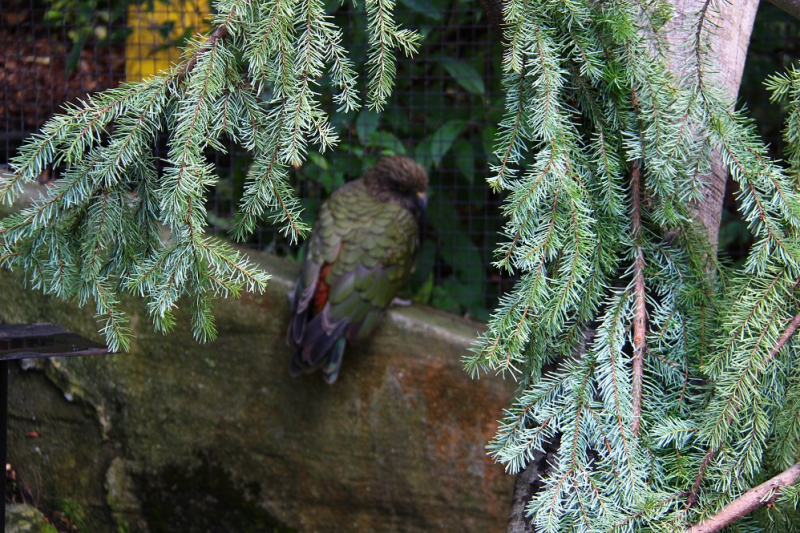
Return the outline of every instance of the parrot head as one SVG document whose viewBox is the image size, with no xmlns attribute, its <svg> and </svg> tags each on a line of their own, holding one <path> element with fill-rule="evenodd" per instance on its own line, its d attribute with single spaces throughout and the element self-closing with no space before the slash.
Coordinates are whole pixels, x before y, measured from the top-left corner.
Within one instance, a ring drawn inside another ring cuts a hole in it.
<svg viewBox="0 0 800 533">
<path fill-rule="evenodd" d="M 367 170 L 363 179 L 366 187 L 377 201 L 393 203 L 406 209 L 413 214 L 418 221 L 422 218 L 426 211 L 427 205 L 427 197 L 428 177 L 424 168 L 412 159 L 401 156 L 389 156 L 381 159 Z"/>
</svg>

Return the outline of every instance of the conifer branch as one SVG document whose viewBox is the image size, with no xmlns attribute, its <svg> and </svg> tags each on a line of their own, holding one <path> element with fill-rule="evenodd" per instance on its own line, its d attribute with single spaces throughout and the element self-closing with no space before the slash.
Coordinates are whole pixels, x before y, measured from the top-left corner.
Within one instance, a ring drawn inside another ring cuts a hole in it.
<svg viewBox="0 0 800 533">
<path fill-rule="evenodd" d="M 782 490 L 799 482 L 800 478 L 800 462 L 785 471 L 750 490 L 726 505 L 716 514 L 687 529 L 684 533 L 714 533 L 735 522 L 746 515 L 763 506 L 771 506 L 781 494 Z"/>
<path fill-rule="evenodd" d="M 768 355 L 768 361 L 775 357 L 777 354 L 792 337 L 800 326 L 800 313 L 797 313 L 792 319 L 774 346 L 770 351 Z"/>
<path fill-rule="evenodd" d="M 699 469 L 698 474 L 695 479 L 691 490 L 687 499 L 687 508 L 691 508 L 696 504 L 699 491 L 706 474 L 707 469 L 714 457 L 718 449 L 716 448 L 710 448 L 705 455 Z M 790 321 L 778 340 L 768 353 L 768 359 L 762 364 L 767 365 L 778 353 L 792 337 L 800 326 L 800 313 L 797 313 Z M 734 404 L 729 415 L 725 421 L 725 425 L 729 425 L 732 421 L 738 410 L 738 405 Z M 744 371 L 741 376 L 744 376 Z"/>
<path fill-rule="evenodd" d="M 762 144 L 716 81 L 708 45 L 716 27 L 717 1 L 700 2 L 698 13 L 686 18 L 686 60 L 679 77 L 671 75 L 658 30 L 667 18 L 660 2 L 570 3 L 559 7 L 540 0 L 511 0 L 504 4 L 506 46 L 503 59 L 506 112 L 498 130 L 491 186 L 509 191 L 504 212 L 508 218 L 496 265 L 523 273 L 512 294 L 503 297 L 473 358 L 466 360 L 470 370 L 512 368 L 524 385 L 489 450 L 514 473 L 545 448 L 546 434 L 561 435 L 557 463 L 526 507 L 535 527 L 545 531 L 611 529 L 620 524 L 657 530 L 678 523 L 695 502 L 709 470 L 719 476 L 701 501 L 710 502 L 728 487 L 756 473 L 772 430 L 770 415 L 783 389 L 765 392 L 771 401 L 757 402 L 752 397 L 778 379 L 776 361 L 785 351 L 778 326 L 785 318 L 790 281 L 800 275 L 798 196 L 786 174 L 766 157 Z M 709 245 L 691 220 L 716 153 L 720 153 L 743 191 L 742 210 L 757 240 L 746 265 L 731 284 L 715 284 L 708 267 Z M 551 377 L 543 365 L 571 353 L 583 324 L 600 323 L 583 364 L 568 364 Z M 794 101 L 800 102 L 800 75 L 792 74 L 773 83 Z M 687 467 L 698 473 L 686 508 L 674 500 L 688 492 L 682 481 Z M 628 290 L 621 295 L 613 289 L 622 262 L 630 265 Z M 788 420 L 781 434 L 788 454 L 795 449 L 794 420 Z M 712 382 L 708 411 L 695 408 L 703 401 L 694 384 Z M 716 455 L 696 452 L 721 447 L 736 451 L 715 462 Z M 656 437 L 657 447 L 643 448 L 641 427 Z M 526 166 L 523 160 L 528 149 L 537 154 Z M 793 138 L 800 154 L 800 127 Z M 564 379 L 567 367 L 576 380 Z M 581 115 L 579 131 L 571 122 Z M 626 190 L 633 195 L 626 209 Z M 618 342 L 629 331 L 630 342 Z"/>
<path fill-rule="evenodd" d="M 697 501 L 699 492 L 705 477 L 707 469 L 716 454 L 716 449 L 712 448 L 707 451 L 702 461 L 697 475 L 694 481 L 690 492 L 687 499 L 686 508 L 689 509 L 695 505 Z"/>
<path fill-rule="evenodd" d="M 644 273 L 645 263 L 640 241 L 642 228 L 640 169 L 638 163 L 633 163 L 631 167 L 631 233 L 634 249 L 634 262 L 633 273 L 634 295 L 633 341 L 632 376 L 632 402 L 633 408 L 632 431 L 638 437 L 641 421 L 644 368 L 644 357 L 646 350 L 646 303 Z"/>
<path fill-rule="evenodd" d="M 209 50 L 214 50 L 216 43 L 221 39 L 228 37 L 228 29 L 227 24 L 236 12 L 232 8 L 224 24 L 219 25 L 206 40 L 203 46 L 196 51 L 191 57 L 177 72 L 174 76 L 175 83 L 181 83 L 188 74 L 192 71 L 200 57 Z"/>
<path fill-rule="evenodd" d="M 210 305 L 212 295 L 237 295 L 241 289 L 262 291 L 269 277 L 236 251 L 206 236 L 206 195 L 217 180 L 215 169 L 206 158 L 206 149 L 225 150 L 221 137 L 242 144 L 256 159 L 245 187 L 233 235 L 244 239 L 265 215 L 295 240 L 309 230 L 299 217 L 302 210 L 288 179 L 286 163 L 302 164 L 310 144 L 324 150 L 338 141 L 316 89 L 319 77 L 327 71 L 336 90 L 331 99 L 344 111 L 359 109 L 355 70 L 342 43 L 342 33 L 320 0 L 264 0 L 216 0 L 213 29 L 205 39 L 193 40 L 179 66 L 150 79 L 95 95 L 48 121 L 11 162 L 14 174 L 0 176 L 0 201 L 12 202 L 25 182 L 30 182 L 51 165 L 65 165 L 64 175 L 30 206 L 0 222 L 0 256 L 4 267 L 19 269 L 31 278 L 34 287 L 81 304 L 94 300 L 107 342 L 112 349 L 127 347 L 130 333 L 119 305 L 122 290 L 144 296 L 149 314 L 157 330 L 168 331 L 174 323 L 173 311 L 182 296 L 191 301 L 193 334 L 200 341 L 212 340 L 216 333 Z M 407 55 L 415 51 L 420 36 L 393 23 L 392 0 L 381 0 L 381 15 L 367 17 L 367 34 L 382 35 L 383 56 L 373 58 L 370 66 L 381 71 L 381 79 L 370 78 L 367 85 L 379 88 L 384 102 L 391 94 L 394 72 L 392 49 L 401 48 Z M 156 170 L 154 148 L 165 125 L 170 130 L 165 170 Z M 165 226 L 168 236 L 162 240 L 161 228 Z"/>
</svg>

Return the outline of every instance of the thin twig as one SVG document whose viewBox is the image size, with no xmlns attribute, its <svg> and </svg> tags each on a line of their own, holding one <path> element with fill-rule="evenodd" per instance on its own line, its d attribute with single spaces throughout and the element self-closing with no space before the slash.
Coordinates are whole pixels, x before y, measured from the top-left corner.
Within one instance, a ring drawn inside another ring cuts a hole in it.
<svg viewBox="0 0 800 533">
<path fill-rule="evenodd" d="M 686 509 L 693 507 L 697 501 L 697 496 L 708 466 L 716 453 L 716 449 L 709 449 L 702 462 L 697 476 L 695 480 L 691 491 L 687 499 Z"/>
<path fill-rule="evenodd" d="M 204 53 L 214 46 L 216 42 L 224 38 L 228 35 L 227 25 L 223 24 L 214 31 L 205 42 L 205 46 L 196 52 L 175 76 L 176 83 L 180 83 L 194 67 L 202 54 Z"/>
<path fill-rule="evenodd" d="M 770 352 L 765 363 L 771 360 L 793 335 L 800 325 L 800 313 L 799 313 L 793 317 L 786 329 Z"/>
<path fill-rule="evenodd" d="M 617 524 L 612 528 L 612 532 L 619 529 L 653 509 L 660 507 L 669 503 L 675 499 L 685 495 L 685 493 L 676 493 L 658 502 L 649 507 L 636 512 L 626 518 Z"/>
<path fill-rule="evenodd" d="M 642 225 L 640 200 L 641 196 L 640 185 L 641 176 L 639 165 L 635 162 L 631 168 L 631 206 L 632 216 L 631 231 L 636 253 L 633 271 L 634 281 L 634 295 L 635 299 L 633 323 L 633 334 L 632 389 L 633 414 L 632 429 L 635 436 L 639 434 L 642 407 L 643 361 L 646 348 L 646 305 L 644 275 L 644 258 L 640 240 Z"/>
<path fill-rule="evenodd" d="M 776 499 L 780 496 L 781 490 L 800 481 L 800 462 L 787 470 L 756 487 L 751 489 L 722 508 L 719 513 L 702 521 L 698 524 L 687 529 L 685 533 L 711 533 L 719 531 L 751 512 L 765 505 L 772 505 Z"/>
<path fill-rule="evenodd" d="M 776 343 L 770 351 L 764 362 L 764 365 L 768 364 L 791 338 L 800 326 L 800 313 L 797 313 L 792 319 Z M 716 453 L 717 449 L 711 447 L 704 458 L 688 498 L 687 499 L 687 509 L 692 507 L 696 503 L 699 490 L 707 469 L 708 465 Z M 734 406 L 733 410 L 725 423 L 729 425 L 732 421 L 738 408 Z"/>
</svg>

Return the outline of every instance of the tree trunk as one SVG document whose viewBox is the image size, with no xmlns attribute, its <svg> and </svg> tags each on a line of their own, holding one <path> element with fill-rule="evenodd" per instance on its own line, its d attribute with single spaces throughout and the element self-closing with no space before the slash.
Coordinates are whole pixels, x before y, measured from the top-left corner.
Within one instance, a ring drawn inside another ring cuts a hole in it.
<svg viewBox="0 0 800 533">
<path fill-rule="evenodd" d="M 772 4 L 778 7 L 795 18 L 800 19 L 800 0 L 769 0 Z"/>
<path fill-rule="evenodd" d="M 720 2 L 720 14 L 705 23 L 717 25 L 711 45 L 711 54 L 716 61 L 715 65 L 719 81 L 731 97 L 738 95 L 749 42 L 758 5 L 758 0 L 742 0 L 734 4 Z M 534 529 L 525 516 L 525 507 L 541 486 L 541 479 L 546 474 L 548 460 L 558 445 L 552 445 L 552 451 L 548 450 L 546 456 L 538 455 L 516 479 L 510 512 L 507 533 L 534 533 Z M 673 0 L 675 17 L 663 28 L 670 50 L 670 66 L 676 75 L 682 74 L 681 65 L 692 64 L 688 56 L 691 52 L 685 44 L 693 41 L 696 28 L 686 27 L 687 15 L 691 16 L 705 6 L 707 0 Z M 718 154 L 712 166 L 712 174 L 705 177 L 704 201 L 696 204 L 696 220 L 704 226 L 712 249 L 716 250 L 723 203 L 728 173 Z"/>
<path fill-rule="evenodd" d="M 720 2 L 720 14 L 706 22 L 706 29 L 712 24 L 716 24 L 715 34 L 711 44 L 711 54 L 716 60 L 715 65 L 719 80 L 730 97 L 735 98 L 738 93 L 741 81 L 750 38 L 759 0 L 743 0 L 735 4 Z M 693 41 L 694 37 L 691 33 L 694 29 L 686 25 L 687 15 L 692 16 L 706 5 L 706 0 L 673 0 L 675 16 L 663 29 L 671 51 L 670 67 L 677 76 L 683 74 L 681 67 L 692 60 L 687 55 L 694 53 L 687 48 L 685 43 Z M 704 192 L 705 201 L 697 205 L 697 220 L 704 225 L 707 230 L 710 244 L 716 249 L 723 202 L 728 173 L 720 157 L 716 156 L 711 175 L 705 177 L 706 185 Z"/>
</svg>

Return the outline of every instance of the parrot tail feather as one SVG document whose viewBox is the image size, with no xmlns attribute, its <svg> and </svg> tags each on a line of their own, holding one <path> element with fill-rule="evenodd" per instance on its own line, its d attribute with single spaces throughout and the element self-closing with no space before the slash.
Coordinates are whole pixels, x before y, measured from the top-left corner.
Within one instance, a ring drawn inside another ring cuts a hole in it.
<svg viewBox="0 0 800 533">
<path fill-rule="evenodd" d="M 289 328 L 287 341 L 290 346 L 301 344 L 303 340 L 307 321 L 307 312 L 295 314 L 292 319 L 292 326 Z"/>
<path fill-rule="evenodd" d="M 345 328 L 347 324 L 343 323 L 335 330 L 329 334 L 324 331 L 319 324 L 315 324 L 316 318 L 307 325 L 307 330 L 309 334 L 303 341 L 300 351 L 303 363 L 311 367 L 316 367 L 322 363 L 337 340 L 343 336 Z"/>
<path fill-rule="evenodd" d="M 332 384 L 337 380 L 343 357 L 344 351 L 346 344 L 346 339 L 342 337 L 335 342 L 327 361 L 322 368 L 323 377 L 327 384 Z"/>
</svg>

